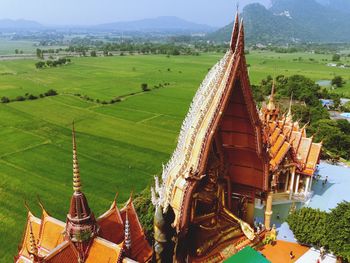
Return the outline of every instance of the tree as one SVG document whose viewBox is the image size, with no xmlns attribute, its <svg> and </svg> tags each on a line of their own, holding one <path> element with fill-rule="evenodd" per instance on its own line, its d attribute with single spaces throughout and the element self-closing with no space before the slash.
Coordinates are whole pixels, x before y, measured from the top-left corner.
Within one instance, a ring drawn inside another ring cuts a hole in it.
<svg viewBox="0 0 350 263">
<path fill-rule="evenodd" d="M 41 49 L 37 48 L 36 50 L 36 54 L 39 59 L 43 59 L 44 58 L 43 55 L 43 51 Z"/>
<path fill-rule="evenodd" d="M 342 87 L 345 83 L 345 82 L 341 76 L 336 76 L 332 79 L 331 83 L 332 85 L 338 87 Z"/>
<path fill-rule="evenodd" d="M 336 208 L 332 209 L 330 213 L 325 212 L 315 209 L 305 207 L 289 215 L 287 221 L 297 240 L 302 243 L 312 245 L 319 247 L 323 246 L 328 249 L 336 255 L 341 257 L 348 262 L 350 261 L 350 202 L 343 202 L 338 204 Z"/>
<path fill-rule="evenodd" d="M 29 100 L 34 100 L 38 98 L 39 97 L 32 95 L 34 94 L 30 94 L 28 97 Z"/>
<path fill-rule="evenodd" d="M 340 57 L 341 58 L 339 54 L 333 54 L 332 59 L 332 61 L 336 62 L 340 61 Z"/>
<path fill-rule="evenodd" d="M 151 192 L 149 187 L 145 189 L 140 193 L 136 195 L 134 200 L 133 203 L 139 217 L 140 222 L 145 232 L 147 238 L 152 244 L 154 230 L 153 229 L 153 225 L 155 209 L 151 201 Z"/>
<path fill-rule="evenodd" d="M 349 134 L 350 136 L 350 124 L 347 120 L 343 119 L 339 119 L 337 120 L 336 120 L 338 128 L 345 134 Z"/>
<path fill-rule="evenodd" d="M 19 50 L 17 49 L 15 49 L 15 54 L 19 54 Z"/>
<path fill-rule="evenodd" d="M 42 61 L 38 61 L 40 62 L 35 63 L 35 65 L 37 69 L 41 69 L 41 68 L 45 67 L 45 65 L 46 63 Z"/>
<path fill-rule="evenodd" d="M 150 91 L 149 87 L 148 89 L 148 84 L 146 83 L 142 83 L 141 86 L 142 91 Z"/>
<path fill-rule="evenodd" d="M 317 247 L 321 247 L 326 243 L 325 239 L 326 235 L 326 225 L 327 213 L 323 212 L 318 209 L 314 209 L 305 207 L 293 213 L 288 216 L 287 221 L 297 240 L 302 243 L 307 244 L 313 245 Z"/>
<path fill-rule="evenodd" d="M 57 91 L 53 89 L 49 89 L 48 91 L 43 94 L 46 96 L 53 96 L 58 95 Z"/>
<path fill-rule="evenodd" d="M 315 141 L 323 141 L 323 148 L 330 152 L 332 156 L 336 157 L 339 156 L 349 160 L 350 156 L 350 136 L 347 132 L 349 126 L 342 121 L 327 120 L 323 119 L 316 122 L 312 124 L 310 128 L 310 132 L 315 134 Z"/>
<path fill-rule="evenodd" d="M 1 102 L 4 103 L 9 103 L 10 101 L 11 100 L 7 97 L 3 96 L 1 99 Z"/>
<path fill-rule="evenodd" d="M 47 59 L 46 64 L 48 67 L 52 67 L 53 65 L 53 61 L 52 60 L 48 60 Z"/>
<path fill-rule="evenodd" d="M 94 50 L 90 52 L 91 57 L 97 57 L 97 54 L 95 50 Z"/>
<path fill-rule="evenodd" d="M 327 218 L 325 227 L 327 244 L 329 248 L 335 255 L 340 256 L 350 262 L 350 202 L 343 202 L 338 204 L 336 208 L 332 209 Z"/>
<path fill-rule="evenodd" d="M 25 97 L 21 96 L 17 96 L 15 100 L 18 101 L 25 101 Z"/>
</svg>

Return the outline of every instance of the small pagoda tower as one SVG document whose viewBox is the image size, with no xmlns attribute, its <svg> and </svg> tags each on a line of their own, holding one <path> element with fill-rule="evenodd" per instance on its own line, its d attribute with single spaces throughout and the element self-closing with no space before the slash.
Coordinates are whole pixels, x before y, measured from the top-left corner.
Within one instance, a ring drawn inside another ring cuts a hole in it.
<svg viewBox="0 0 350 263">
<path fill-rule="evenodd" d="M 69 212 L 67 216 L 65 234 L 65 239 L 71 241 L 75 246 L 79 254 L 79 259 L 82 263 L 85 260 L 87 253 L 92 241 L 97 234 L 98 228 L 95 217 L 88 204 L 88 202 L 82 190 L 79 165 L 78 160 L 75 134 L 74 123 L 73 124 L 72 136 L 73 138 L 73 188 L 74 192 L 71 199 Z"/>
<path fill-rule="evenodd" d="M 268 104 L 262 108 L 262 112 L 263 122 L 268 123 L 277 120 L 279 115 L 279 107 L 276 107 L 275 100 L 275 81 L 273 81 L 272 86 L 271 93 Z"/>
</svg>

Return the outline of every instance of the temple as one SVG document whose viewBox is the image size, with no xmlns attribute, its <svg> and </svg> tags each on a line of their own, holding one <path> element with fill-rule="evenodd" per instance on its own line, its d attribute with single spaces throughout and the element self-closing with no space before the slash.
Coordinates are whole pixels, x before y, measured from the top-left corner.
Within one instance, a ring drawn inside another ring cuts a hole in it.
<svg viewBox="0 0 350 263">
<path fill-rule="evenodd" d="M 96 218 L 89 206 L 87 199 L 83 192 L 78 161 L 74 125 L 73 130 L 73 193 L 65 223 L 54 218 L 42 207 L 41 218 L 35 217 L 28 208 L 27 222 L 24 235 L 15 262 L 27 263 L 56 262 L 64 263 L 73 262 L 148 262 L 152 260 L 159 262 L 221 262 L 248 246 L 254 247 L 261 243 L 265 235 L 276 235 L 275 229 L 270 230 L 274 203 L 285 202 L 306 202 L 312 194 L 311 188 L 313 176 L 320 158 L 322 143 L 315 143 L 312 137 L 307 137 L 306 126 L 299 128 L 299 123 L 293 120 L 292 111 L 292 99 L 287 113 L 283 114 L 275 100 L 275 85 L 273 85 L 271 95 L 268 102 L 258 109 L 254 101 L 250 85 L 245 56 L 244 26 L 237 13 L 235 21 L 229 49 L 222 59 L 210 70 L 196 94 L 181 128 L 177 146 L 170 160 L 163 168 L 161 178 L 155 177 L 155 186 L 152 190 L 152 202 L 155 206 L 154 225 L 154 253 L 146 238 L 131 199 L 119 211 L 115 200 L 104 214 Z M 254 228 L 255 207 L 265 208 L 264 228 Z"/>
<path fill-rule="evenodd" d="M 244 50 L 244 26 L 237 13 L 235 21 L 229 49 L 222 59 L 210 70 L 196 94 L 181 128 L 177 146 L 171 158 L 163 170 L 161 178 L 155 177 L 155 186 L 152 193 L 152 201 L 156 208 L 154 223 L 155 252 L 157 262 L 221 262 L 248 245 L 253 247 L 261 242 L 265 235 L 271 228 L 272 205 L 278 198 L 285 201 L 306 200 L 310 193 L 312 178 L 319 160 L 321 146 L 306 136 L 305 127 L 299 128 L 298 123 L 292 120 L 291 108 L 287 115 L 282 115 L 274 100 L 274 87 L 268 103 L 259 110 L 254 102 L 250 85 Z M 255 206 L 265 207 L 265 230 L 256 231 L 253 227 Z"/>
<path fill-rule="evenodd" d="M 265 136 L 265 140 L 267 141 L 270 160 L 271 191 L 273 196 L 273 203 L 278 203 L 288 201 L 292 201 L 307 202 L 310 198 L 312 194 L 311 188 L 313 177 L 320 159 L 320 155 L 322 147 L 322 143 L 317 143 L 313 142 L 313 137 L 307 137 L 306 132 L 306 126 L 300 127 L 298 121 L 293 121 L 292 110 L 292 98 L 287 113 L 280 115 L 280 109 L 274 99 L 275 88 L 274 83 L 268 104 L 263 105 L 260 111 L 261 120 L 264 126 Z"/>
<path fill-rule="evenodd" d="M 82 190 L 82 186 L 78 161 L 74 127 L 73 125 L 73 188 L 74 192 L 71 199 L 69 211 L 65 222 L 56 219 L 49 214 L 41 203 L 42 211 L 41 218 L 35 217 L 28 208 L 27 222 L 22 242 L 19 248 L 18 254 L 15 258 L 15 262 L 22 263 L 42 263 L 46 262 L 50 263 L 93 262 L 147 262 L 151 260 L 152 254 L 152 249 L 145 237 L 142 227 L 140 223 L 131 198 L 129 199 L 123 208 L 119 210 L 115 199 L 110 208 L 102 215 L 96 218 L 90 208 L 87 199 Z"/>
</svg>

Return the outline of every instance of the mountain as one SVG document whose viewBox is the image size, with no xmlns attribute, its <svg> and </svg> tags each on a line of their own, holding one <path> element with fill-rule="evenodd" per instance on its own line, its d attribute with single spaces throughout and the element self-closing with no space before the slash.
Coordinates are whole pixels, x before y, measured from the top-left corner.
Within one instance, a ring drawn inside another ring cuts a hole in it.
<svg viewBox="0 0 350 263">
<path fill-rule="evenodd" d="M 211 32 L 216 29 L 207 25 L 198 24 L 181 19 L 176 17 L 170 16 L 164 16 L 162 17 L 152 18 L 133 21 L 127 22 L 118 22 L 98 25 L 91 28 L 96 29 L 114 31 L 135 31 L 146 32 L 157 31 L 157 32 L 161 31 L 174 32 L 174 31 L 179 32 L 183 31 L 184 32 Z"/>
<path fill-rule="evenodd" d="M 297 41 L 308 42 L 350 42 L 350 23 L 349 14 L 344 10 L 340 11 L 331 6 L 331 1 L 343 1 L 341 0 L 334 0 L 328 1 L 324 0 L 320 0 L 322 3 L 311 0 L 273 0 L 271 6 L 268 10 L 263 6 L 259 4 L 251 4 L 246 6 L 243 10 L 242 16 L 243 16 L 245 25 L 247 42 L 252 44 L 257 43 L 288 43 Z M 209 35 L 209 39 L 220 41 L 229 41 L 233 24 L 231 24 Z M 343 2 L 348 3 L 349 0 Z"/>
<path fill-rule="evenodd" d="M 39 23 L 34 21 L 21 19 L 17 20 L 5 19 L 0 19 L 0 29 L 5 30 L 21 30 L 40 29 L 44 26 Z"/>
</svg>

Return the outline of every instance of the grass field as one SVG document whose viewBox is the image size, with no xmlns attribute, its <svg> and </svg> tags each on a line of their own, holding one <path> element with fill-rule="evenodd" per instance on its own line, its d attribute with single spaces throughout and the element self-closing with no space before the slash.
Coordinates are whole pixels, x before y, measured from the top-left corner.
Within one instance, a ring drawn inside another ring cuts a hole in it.
<svg viewBox="0 0 350 263">
<path fill-rule="evenodd" d="M 76 125 L 79 157 L 83 186 L 91 207 L 97 216 L 108 208 L 116 192 L 119 192 L 119 202 L 125 201 L 131 191 L 138 192 L 152 183 L 154 174 L 161 172 L 161 164 L 166 162 L 175 146 L 179 129 L 193 95 L 210 67 L 222 56 L 217 54 L 207 54 L 196 57 L 135 56 L 98 58 L 73 58 L 73 64 L 59 68 L 36 70 L 34 66 L 35 60 L 0 61 L 0 97 L 7 96 L 11 98 L 28 93 L 37 95 L 51 88 L 55 89 L 62 95 L 30 101 L 0 104 L 0 237 L 0 262 L 11 262 L 21 238 L 25 222 L 26 212 L 23 204 L 26 199 L 35 214 L 40 216 L 40 211 L 35 197 L 39 194 L 48 211 L 54 216 L 64 221 L 68 209 L 72 188 L 71 122 L 75 119 Z M 350 95 L 350 70 L 328 68 L 322 60 L 330 57 L 310 54 L 277 54 L 268 53 L 251 53 L 248 57 L 252 82 L 257 83 L 268 74 L 304 74 L 315 80 L 330 79 L 334 74 L 343 76 L 349 82 L 343 90 Z M 160 83 L 169 82 L 169 86 L 129 97 L 124 101 L 111 105 L 103 105 L 85 101 L 71 94 L 77 93 L 104 100 L 141 90 L 140 85 L 145 82 L 151 87 Z M 293 61 L 301 56 L 303 61 Z"/>
</svg>

